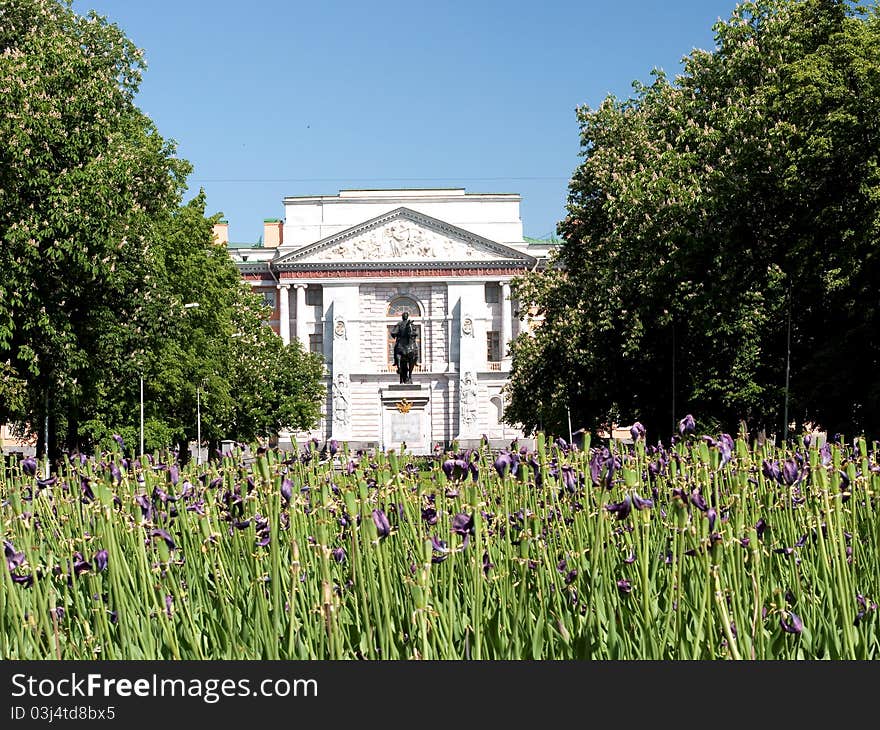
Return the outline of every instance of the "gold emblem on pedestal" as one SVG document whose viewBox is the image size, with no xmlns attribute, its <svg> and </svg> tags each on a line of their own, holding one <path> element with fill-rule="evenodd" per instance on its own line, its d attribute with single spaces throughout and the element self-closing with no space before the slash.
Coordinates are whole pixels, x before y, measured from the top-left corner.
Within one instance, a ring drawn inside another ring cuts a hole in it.
<svg viewBox="0 0 880 730">
<path fill-rule="evenodd" d="M 408 413 L 411 409 L 413 404 L 405 398 L 404 398 L 397 402 L 396 407 L 398 411 L 404 414 Z"/>
</svg>

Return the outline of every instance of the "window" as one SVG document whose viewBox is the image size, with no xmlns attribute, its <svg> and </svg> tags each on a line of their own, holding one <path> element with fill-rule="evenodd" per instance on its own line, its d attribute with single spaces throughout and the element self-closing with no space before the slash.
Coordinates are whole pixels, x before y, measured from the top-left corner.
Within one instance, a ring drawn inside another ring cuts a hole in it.
<svg viewBox="0 0 880 730">
<path fill-rule="evenodd" d="M 412 298 L 404 296 L 398 296 L 389 303 L 387 312 L 387 316 L 397 319 L 406 311 L 412 319 L 414 317 L 419 317 L 421 313 L 417 303 Z"/>
<path fill-rule="evenodd" d="M 500 332 L 496 331 L 489 331 L 486 333 L 487 337 L 487 362 L 501 362 L 501 343 Z"/>
<path fill-rule="evenodd" d="M 276 291 L 272 290 L 262 290 L 262 295 L 264 304 L 274 310 L 276 305 Z"/>
<path fill-rule="evenodd" d="M 485 284 L 485 303 L 500 303 L 501 286 L 498 283 L 490 282 Z"/>
<path fill-rule="evenodd" d="M 309 334 L 309 352 L 321 355 L 323 357 L 324 353 L 323 342 L 323 333 Z"/>
<path fill-rule="evenodd" d="M 309 284 L 306 290 L 305 299 L 306 306 L 323 306 L 323 288 L 321 285 L 313 284 Z"/>
</svg>

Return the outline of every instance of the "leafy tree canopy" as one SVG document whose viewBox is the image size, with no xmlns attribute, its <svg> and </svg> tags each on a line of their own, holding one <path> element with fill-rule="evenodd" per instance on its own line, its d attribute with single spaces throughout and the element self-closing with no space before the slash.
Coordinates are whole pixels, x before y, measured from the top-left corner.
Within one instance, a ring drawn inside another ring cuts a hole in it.
<svg viewBox="0 0 880 730">
<path fill-rule="evenodd" d="M 174 143 L 163 138 L 134 101 L 144 66 L 142 54 L 117 26 L 96 15 L 77 16 L 68 3 L 54 0 L 4 0 L 0 5 L 0 378 L 0 422 L 13 420 L 42 434 L 43 416 L 49 412 L 51 450 L 80 447 L 137 422 L 140 376 L 144 376 L 152 446 L 194 437 L 196 388 L 204 393 L 203 437 L 253 438 L 283 425 L 307 426 L 316 418 L 320 367 L 296 346 L 287 348 L 262 324 L 264 310 L 239 277 L 224 248 L 213 243 L 212 220 L 205 217 L 203 194 L 184 206 L 180 204 L 190 164 L 176 157 Z M 251 377 L 246 382 L 238 371 L 238 363 L 247 363 Z"/>
<path fill-rule="evenodd" d="M 567 407 L 575 424 L 594 427 L 613 421 L 641 420 L 660 438 L 670 433 L 677 418 L 692 410 L 706 425 L 733 430 L 742 418 L 752 427 L 784 431 L 783 420 L 810 421 L 834 431 L 865 430 L 880 434 L 880 342 L 877 325 L 880 116 L 880 17 L 875 9 L 840 0 L 761 0 L 741 3 L 728 20 L 715 25 L 715 50 L 696 50 L 684 59 L 684 72 L 673 81 L 656 70 L 649 85 L 635 83 L 632 99 L 607 98 L 595 109 L 578 107 L 582 161 L 571 179 L 566 217 L 557 228 L 564 241 L 553 267 L 515 282 L 516 295 L 539 306 L 545 320 L 534 335 L 516 339 L 507 420 L 564 432 Z"/>
</svg>

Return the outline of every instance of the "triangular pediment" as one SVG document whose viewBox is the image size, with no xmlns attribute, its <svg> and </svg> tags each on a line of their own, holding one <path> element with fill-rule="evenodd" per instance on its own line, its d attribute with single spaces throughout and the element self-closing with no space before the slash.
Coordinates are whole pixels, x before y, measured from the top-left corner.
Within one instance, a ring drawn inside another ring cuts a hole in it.
<svg viewBox="0 0 880 730">
<path fill-rule="evenodd" d="M 476 266 L 531 266 L 536 262 L 534 258 L 515 249 L 498 243 L 442 221 L 407 208 L 401 207 L 289 253 L 283 254 L 272 263 L 285 268 L 312 267 L 327 265 L 335 267 L 364 265 L 375 266 L 471 265 Z"/>
</svg>

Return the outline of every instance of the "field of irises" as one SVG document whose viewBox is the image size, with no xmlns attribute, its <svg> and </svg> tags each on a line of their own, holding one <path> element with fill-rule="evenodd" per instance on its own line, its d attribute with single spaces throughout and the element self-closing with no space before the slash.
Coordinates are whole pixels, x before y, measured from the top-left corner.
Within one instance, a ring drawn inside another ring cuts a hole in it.
<svg viewBox="0 0 880 730">
<path fill-rule="evenodd" d="M 320 450 L 312 443 L 294 452 L 237 450 L 203 465 L 181 466 L 161 453 L 135 460 L 122 444 L 96 459 L 73 455 L 47 480 L 35 460 L 7 458 L 0 472 L 0 517 L 6 564 L 0 588 L 0 656 L 5 659 L 869 659 L 880 657 L 877 602 L 880 589 L 880 459 L 878 444 L 859 439 L 819 445 L 802 438 L 783 449 L 722 435 L 698 437 L 683 420 L 682 437 L 672 444 L 647 445 L 634 425 L 635 442 L 579 448 L 538 436 L 536 449 L 491 452 L 487 449 L 413 457 L 405 453 L 354 454 L 334 442 Z"/>
</svg>

